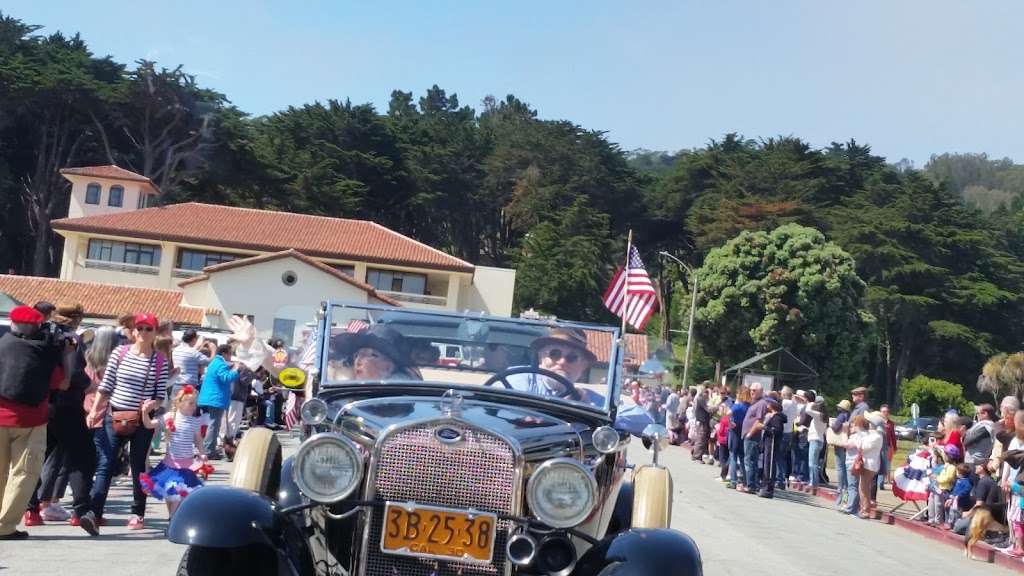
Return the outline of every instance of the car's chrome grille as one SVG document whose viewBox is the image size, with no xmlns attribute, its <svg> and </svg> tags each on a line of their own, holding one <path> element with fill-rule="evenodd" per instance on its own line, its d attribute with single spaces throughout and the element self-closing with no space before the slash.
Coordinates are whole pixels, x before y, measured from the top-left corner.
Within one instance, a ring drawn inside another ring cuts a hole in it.
<svg viewBox="0 0 1024 576">
<path fill-rule="evenodd" d="M 440 425 L 463 431 L 463 440 L 453 445 L 444 444 L 435 437 L 434 431 L 439 425 L 435 423 L 401 430 L 385 439 L 378 456 L 375 480 L 376 501 L 407 501 L 465 509 L 471 508 L 492 513 L 511 513 L 515 488 L 515 457 L 511 447 L 497 436 L 458 425 L 444 424 Z M 505 545 L 508 531 L 508 521 L 499 521 L 494 548 L 494 560 L 491 566 L 452 561 L 415 558 L 384 554 L 380 547 L 383 522 L 383 507 L 373 512 L 369 528 L 365 575 L 370 576 L 501 575 L 506 573 Z"/>
</svg>

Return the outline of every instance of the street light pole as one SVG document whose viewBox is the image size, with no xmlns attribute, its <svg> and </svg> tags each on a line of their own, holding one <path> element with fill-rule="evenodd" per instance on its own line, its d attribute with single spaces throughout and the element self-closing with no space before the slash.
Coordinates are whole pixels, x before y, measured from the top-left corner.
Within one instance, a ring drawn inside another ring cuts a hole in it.
<svg viewBox="0 0 1024 576">
<path fill-rule="evenodd" d="M 690 267 L 682 261 L 669 253 L 662 251 L 658 254 L 669 258 L 674 261 L 687 271 L 687 272 L 693 279 L 692 299 L 691 304 L 687 341 L 687 348 L 684 363 L 683 386 L 687 385 L 689 368 L 694 340 L 693 334 L 694 324 L 694 318 L 698 288 L 698 279 L 696 275 Z"/>
</svg>

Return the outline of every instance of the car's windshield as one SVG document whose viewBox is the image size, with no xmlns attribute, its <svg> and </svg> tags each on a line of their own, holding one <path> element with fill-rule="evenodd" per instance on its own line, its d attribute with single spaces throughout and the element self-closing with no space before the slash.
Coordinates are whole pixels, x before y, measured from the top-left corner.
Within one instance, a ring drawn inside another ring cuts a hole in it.
<svg viewBox="0 0 1024 576">
<path fill-rule="evenodd" d="M 328 336 L 324 345 L 323 382 L 327 384 L 421 382 L 489 386 L 608 410 L 617 388 L 610 390 L 609 383 L 618 378 L 616 342 L 617 332 L 614 328 L 554 321 L 537 321 L 343 305 L 330 306 Z"/>
</svg>

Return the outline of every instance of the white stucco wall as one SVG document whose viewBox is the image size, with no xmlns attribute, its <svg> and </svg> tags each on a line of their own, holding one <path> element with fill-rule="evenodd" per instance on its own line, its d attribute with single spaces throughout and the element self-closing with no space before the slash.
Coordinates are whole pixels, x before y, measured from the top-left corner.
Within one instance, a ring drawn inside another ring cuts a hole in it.
<svg viewBox="0 0 1024 576">
<path fill-rule="evenodd" d="M 64 175 L 72 184 L 72 189 L 68 213 L 70 218 L 103 214 L 133 211 L 138 209 L 139 196 L 142 192 L 143 183 L 134 181 L 119 180 L 72 175 Z M 108 206 L 110 186 L 119 185 L 124 188 L 122 207 Z M 86 204 L 85 200 L 87 188 L 89 183 L 95 183 L 101 185 L 100 204 Z"/>
<path fill-rule="evenodd" d="M 303 325 L 312 320 L 320 303 L 328 299 L 367 303 L 366 292 L 318 269 L 293 258 L 283 258 L 275 260 L 217 272 L 211 275 L 208 280 L 185 286 L 185 299 L 188 304 L 221 310 L 223 319 L 235 314 L 249 314 L 255 317 L 254 324 L 260 338 L 269 338 L 272 334 L 274 318 L 295 320 L 295 338 L 299 337 Z M 294 272 L 298 281 L 289 287 L 282 280 L 282 276 L 289 271 Z"/>
<path fill-rule="evenodd" d="M 511 316 L 516 275 L 515 269 L 510 269 L 482 266 L 476 266 L 474 275 L 471 284 L 462 287 L 460 302 L 460 309 L 465 310 L 483 311 L 490 314 L 500 316 Z"/>
</svg>

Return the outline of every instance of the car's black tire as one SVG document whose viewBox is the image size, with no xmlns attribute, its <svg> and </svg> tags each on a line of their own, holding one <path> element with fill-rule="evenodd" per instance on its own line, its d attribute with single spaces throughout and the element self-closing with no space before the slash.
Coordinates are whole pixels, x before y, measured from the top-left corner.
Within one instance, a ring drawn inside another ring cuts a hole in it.
<svg viewBox="0 0 1024 576">
<path fill-rule="evenodd" d="M 243 574 L 247 576 L 279 576 L 277 560 L 273 551 L 263 546 L 250 546 L 239 548 L 214 548 L 195 546 L 189 546 L 181 559 L 177 572 L 177 576 L 219 576 L 233 574 Z"/>
</svg>

